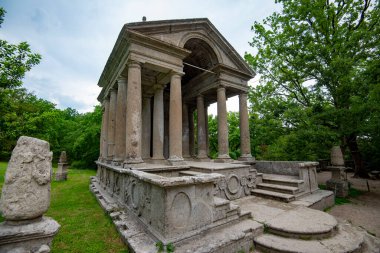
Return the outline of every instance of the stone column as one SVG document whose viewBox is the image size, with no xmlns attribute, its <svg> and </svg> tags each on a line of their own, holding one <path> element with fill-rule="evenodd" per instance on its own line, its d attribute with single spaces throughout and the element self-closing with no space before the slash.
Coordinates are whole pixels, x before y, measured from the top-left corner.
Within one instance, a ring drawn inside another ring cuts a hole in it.
<svg viewBox="0 0 380 253">
<path fill-rule="evenodd" d="M 209 139 L 209 134 L 208 117 L 208 105 L 205 105 L 205 123 L 206 139 L 206 151 L 208 157 L 210 152 Z"/>
<path fill-rule="evenodd" d="M 240 129 L 240 138 L 241 146 L 240 144 L 241 155 L 239 159 L 240 160 L 253 160 L 253 158 L 251 154 L 250 139 L 249 126 L 248 111 L 247 104 L 247 93 L 241 93 L 239 96 L 239 107 Z"/>
<path fill-rule="evenodd" d="M 102 109 L 101 107 L 102 113 L 101 130 L 100 140 L 99 155 L 98 161 L 102 161 L 104 157 L 103 143 L 104 135 L 105 116 L 104 103 L 103 101 L 102 105 Z"/>
<path fill-rule="evenodd" d="M 108 130 L 108 150 L 107 161 L 110 162 L 112 161 L 114 156 L 115 136 L 115 124 L 116 112 L 117 94 L 117 90 L 115 89 L 111 89 L 110 92 L 110 100 L 109 111 Z"/>
<path fill-rule="evenodd" d="M 182 153 L 182 106 L 181 83 L 181 76 L 179 73 L 175 73 L 171 76 L 170 91 L 170 95 L 169 118 L 169 160 L 172 164 L 179 163 L 183 162 Z"/>
<path fill-rule="evenodd" d="M 141 67 L 140 63 L 135 61 L 128 62 L 128 73 L 127 96 L 126 123 L 126 158 L 124 167 L 129 167 L 128 164 L 136 164 L 144 162 L 141 157 L 141 128 L 142 122 L 141 118 L 142 114 L 142 104 L 141 81 Z"/>
<path fill-rule="evenodd" d="M 194 149 L 194 118 L 193 114 L 194 110 L 192 107 L 189 111 L 188 109 L 189 129 L 189 146 L 190 156 L 193 157 L 195 156 Z"/>
<path fill-rule="evenodd" d="M 163 154 L 164 146 L 164 101 L 163 97 L 164 87 L 160 85 L 158 85 L 154 88 L 156 88 L 154 96 L 153 119 L 153 153 L 152 160 L 163 160 L 164 158 Z"/>
<path fill-rule="evenodd" d="M 182 135 L 182 149 L 183 157 L 186 158 L 190 158 L 190 154 L 189 137 L 189 118 L 188 107 L 186 103 L 183 103 L 182 110 L 182 130 L 183 128 Z"/>
<path fill-rule="evenodd" d="M 226 91 L 224 87 L 219 87 L 217 90 L 217 109 L 218 117 L 217 115 L 218 123 L 218 158 L 214 161 L 222 162 L 226 162 L 231 161 L 231 159 L 229 155 L 228 134 L 227 110 L 226 105 Z"/>
<path fill-rule="evenodd" d="M 198 134 L 197 138 L 198 146 L 198 153 L 197 158 L 200 159 L 207 159 L 207 154 L 206 133 L 205 119 L 204 104 L 204 99 L 203 95 L 199 95 L 197 98 L 197 126 Z"/>
<path fill-rule="evenodd" d="M 123 77 L 120 77 L 117 82 L 118 82 L 117 103 L 116 112 L 116 116 L 115 139 L 115 143 L 114 158 L 113 160 L 115 165 L 122 165 L 125 158 L 125 152 L 126 144 L 125 140 L 126 132 L 126 110 L 127 88 L 127 79 Z"/>
<path fill-rule="evenodd" d="M 145 96 L 144 98 L 143 96 L 142 119 L 142 158 L 150 158 L 150 153 L 151 133 L 151 97 L 149 96 Z"/>
<path fill-rule="evenodd" d="M 109 109 L 110 101 L 109 97 L 105 97 L 103 102 L 104 110 L 103 119 L 104 119 L 102 127 L 103 136 L 102 141 L 102 156 L 103 162 L 107 159 L 108 153 L 108 127 Z"/>
</svg>

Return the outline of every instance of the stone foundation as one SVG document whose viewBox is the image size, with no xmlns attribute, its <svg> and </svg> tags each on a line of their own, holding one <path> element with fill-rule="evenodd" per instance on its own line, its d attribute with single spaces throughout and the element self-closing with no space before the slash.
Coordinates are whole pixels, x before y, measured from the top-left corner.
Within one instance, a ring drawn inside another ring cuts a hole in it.
<svg viewBox="0 0 380 253">
<path fill-rule="evenodd" d="M 42 217 L 36 221 L 23 224 L 16 223 L 4 222 L 0 224 L 0 252 L 28 252 L 32 253 L 37 252 L 41 253 L 44 252 L 50 252 L 50 249 L 53 238 L 57 233 L 59 229 L 60 225 L 54 220 L 50 218 L 46 217 Z"/>
<path fill-rule="evenodd" d="M 331 179 L 326 182 L 326 188 L 329 190 L 334 192 L 336 197 L 347 197 L 349 193 L 349 183 L 350 182 L 337 179 Z"/>
</svg>

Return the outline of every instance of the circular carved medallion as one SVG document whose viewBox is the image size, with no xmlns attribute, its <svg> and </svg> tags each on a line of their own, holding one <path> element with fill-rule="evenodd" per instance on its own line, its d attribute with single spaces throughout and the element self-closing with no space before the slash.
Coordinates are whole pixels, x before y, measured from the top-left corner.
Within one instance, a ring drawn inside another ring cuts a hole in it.
<svg viewBox="0 0 380 253">
<path fill-rule="evenodd" d="M 240 186 L 239 180 L 238 176 L 237 176 L 233 174 L 228 178 L 228 180 L 227 187 L 229 192 L 232 194 L 235 194 L 239 192 Z"/>
</svg>

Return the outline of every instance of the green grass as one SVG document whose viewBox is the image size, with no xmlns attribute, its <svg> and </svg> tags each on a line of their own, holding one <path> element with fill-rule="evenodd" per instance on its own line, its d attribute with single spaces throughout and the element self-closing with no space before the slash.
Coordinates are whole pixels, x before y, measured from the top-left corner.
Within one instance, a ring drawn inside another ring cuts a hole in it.
<svg viewBox="0 0 380 253">
<path fill-rule="evenodd" d="M 70 169 L 68 175 L 68 180 L 61 182 L 52 181 L 51 198 L 51 205 L 46 215 L 56 220 L 61 226 L 59 232 L 54 238 L 53 243 L 52 252 L 73 252 L 78 253 L 83 252 L 128 252 L 127 248 L 123 243 L 110 219 L 103 211 L 92 194 L 89 190 L 89 177 L 97 173 L 93 170 L 82 170 Z M 4 180 L 4 176 L 7 163 L 0 161 L 0 189 Z M 2 218 L 0 215 L 0 222 Z"/>
<path fill-rule="evenodd" d="M 351 203 L 350 197 L 351 198 L 355 198 L 363 194 L 363 192 L 354 188 L 350 187 L 349 190 L 348 196 L 343 198 L 344 197 L 335 197 L 335 205 L 341 205 L 349 203 Z M 322 185 L 322 184 L 318 186 L 321 189 L 326 190 L 326 185 Z M 324 211 L 327 211 L 331 209 L 332 208 L 329 208 Z"/>
</svg>

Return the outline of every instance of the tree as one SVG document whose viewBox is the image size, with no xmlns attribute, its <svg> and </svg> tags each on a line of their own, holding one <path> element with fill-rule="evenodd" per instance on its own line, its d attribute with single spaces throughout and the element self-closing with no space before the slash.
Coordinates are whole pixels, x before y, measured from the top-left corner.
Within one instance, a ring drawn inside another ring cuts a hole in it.
<svg viewBox="0 0 380 253">
<path fill-rule="evenodd" d="M 0 91 L 6 88 L 14 88 L 22 86 L 22 80 L 26 72 L 30 70 L 32 67 L 40 62 L 41 58 L 39 54 L 32 53 L 30 48 L 27 42 L 22 42 L 17 45 L 11 44 L 4 40 L 0 39 Z M 5 10 L 0 6 L 0 27 L 4 20 Z"/>
<path fill-rule="evenodd" d="M 296 105 L 300 110 L 310 111 L 313 118 L 313 124 L 318 124 L 336 133 L 343 148 L 347 146 L 355 163 L 357 175 L 365 176 L 365 170 L 358 144 L 358 140 L 367 134 L 363 132 L 362 124 L 373 120 L 369 111 L 364 109 L 369 107 L 369 95 L 380 83 L 364 81 L 368 78 L 364 74 L 379 58 L 380 29 L 379 24 L 380 14 L 378 5 L 370 0 L 338 0 L 334 1 L 324 0 L 276 0 L 283 5 L 281 13 L 274 13 L 261 23 L 255 22 L 252 28 L 256 35 L 250 44 L 257 50 L 257 55 L 246 54 L 245 58 L 260 75 L 262 82 L 273 88 L 275 96 Z"/>
</svg>

